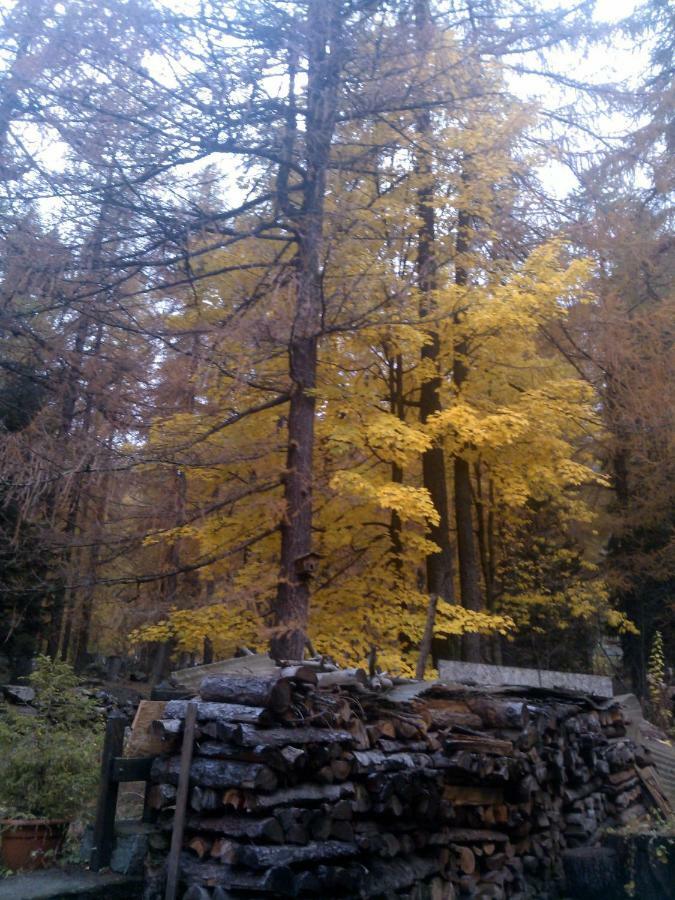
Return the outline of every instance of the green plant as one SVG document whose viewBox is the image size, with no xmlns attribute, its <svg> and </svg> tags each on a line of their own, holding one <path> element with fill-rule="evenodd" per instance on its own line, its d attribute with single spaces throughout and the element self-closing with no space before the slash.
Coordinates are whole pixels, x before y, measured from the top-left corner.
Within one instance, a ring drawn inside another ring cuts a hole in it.
<svg viewBox="0 0 675 900">
<path fill-rule="evenodd" d="M 648 684 L 650 713 L 652 721 L 657 725 L 668 731 L 672 725 L 671 701 L 668 693 L 666 681 L 666 666 L 663 640 L 661 632 L 657 630 L 654 635 L 651 648 L 648 665 L 647 680 Z"/>
<path fill-rule="evenodd" d="M 80 691 L 78 678 L 67 664 L 42 656 L 38 660 L 36 669 L 30 680 L 36 694 L 33 714 L 29 715 L 5 706 L 0 709 L 0 806 L 5 816 L 73 819 L 83 813 L 94 797 L 97 783 L 102 723 L 94 702 Z"/>
</svg>

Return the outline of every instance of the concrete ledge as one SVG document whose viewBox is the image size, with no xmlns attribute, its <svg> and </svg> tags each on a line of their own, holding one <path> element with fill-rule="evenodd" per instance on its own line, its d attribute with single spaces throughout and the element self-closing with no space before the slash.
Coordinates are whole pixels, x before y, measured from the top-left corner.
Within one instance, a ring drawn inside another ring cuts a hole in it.
<svg viewBox="0 0 675 900">
<path fill-rule="evenodd" d="M 583 674 L 482 664 L 439 660 L 439 680 L 451 683 L 468 683 L 483 686 L 489 685 L 504 686 L 521 686 L 571 690 L 586 693 L 600 697 L 609 698 L 613 696 L 612 680 L 608 677 Z"/>
<path fill-rule="evenodd" d="M 0 879 L 0 900 L 66 900 L 71 897 L 80 900 L 133 900 L 142 896 L 142 879 L 129 877 L 113 873 L 98 873 L 85 870 L 66 871 L 59 869 L 51 869 L 42 871 L 21 873 Z"/>
</svg>

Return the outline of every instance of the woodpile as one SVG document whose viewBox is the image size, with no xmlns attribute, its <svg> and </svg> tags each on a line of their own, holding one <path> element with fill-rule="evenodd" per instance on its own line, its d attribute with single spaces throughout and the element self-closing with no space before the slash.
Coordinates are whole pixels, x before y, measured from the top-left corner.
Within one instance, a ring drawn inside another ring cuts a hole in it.
<svg viewBox="0 0 675 900">
<path fill-rule="evenodd" d="M 362 672 L 321 672 L 319 665 L 290 665 L 271 676 L 210 676 L 203 681 L 198 701 L 180 870 L 183 900 L 218 900 L 242 896 L 402 897 L 417 898 L 518 898 L 534 887 L 543 892 L 560 877 L 562 850 L 592 843 L 602 825 L 622 825 L 645 813 L 649 798 L 635 765 L 647 763 L 627 737 L 618 704 L 596 704 L 589 696 L 539 689 L 506 689 L 490 694 L 458 685 L 419 683 L 372 685 Z M 182 731 L 188 700 L 167 702 L 163 718 L 152 724 L 167 750 L 155 760 L 150 801 L 167 838 L 155 840 L 155 871 L 160 872 L 174 818 Z"/>
</svg>

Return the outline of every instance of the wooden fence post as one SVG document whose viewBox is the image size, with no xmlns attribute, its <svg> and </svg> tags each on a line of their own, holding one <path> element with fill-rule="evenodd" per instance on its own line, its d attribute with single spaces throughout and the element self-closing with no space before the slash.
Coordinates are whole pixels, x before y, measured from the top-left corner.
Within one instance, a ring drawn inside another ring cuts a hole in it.
<svg viewBox="0 0 675 900">
<path fill-rule="evenodd" d="M 119 715 L 112 715 L 107 720 L 102 754 L 100 783 L 90 866 L 92 870 L 96 871 L 109 865 L 113 849 L 115 822 L 115 816 L 119 784 L 113 777 L 113 759 L 122 755 L 126 717 Z"/>
<path fill-rule="evenodd" d="M 191 702 L 187 705 L 183 737 L 174 817 L 170 849 L 167 864 L 167 876 L 165 896 L 165 900 L 175 900 L 178 883 L 179 858 L 183 839 L 189 784 L 197 710 L 197 703 Z"/>
</svg>

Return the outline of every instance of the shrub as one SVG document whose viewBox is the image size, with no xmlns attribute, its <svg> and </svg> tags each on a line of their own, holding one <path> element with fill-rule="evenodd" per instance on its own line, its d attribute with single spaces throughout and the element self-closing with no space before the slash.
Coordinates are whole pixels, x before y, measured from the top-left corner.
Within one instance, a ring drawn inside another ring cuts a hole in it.
<svg viewBox="0 0 675 900">
<path fill-rule="evenodd" d="M 78 678 L 67 664 L 41 656 L 30 680 L 36 692 L 32 715 L 4 706 L 0 711 L 0 806 L 5 816 L 73 819 L 82 814 L 95 797 L 99 771 L 99 758 L 103 724 L 95 703 L 80 691 Z"/>
</svg>

